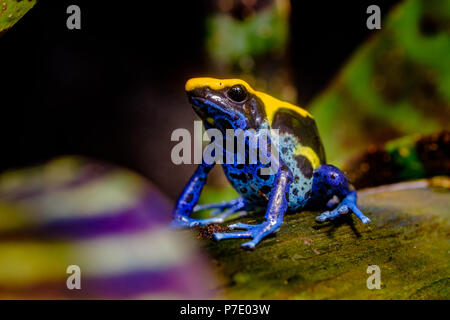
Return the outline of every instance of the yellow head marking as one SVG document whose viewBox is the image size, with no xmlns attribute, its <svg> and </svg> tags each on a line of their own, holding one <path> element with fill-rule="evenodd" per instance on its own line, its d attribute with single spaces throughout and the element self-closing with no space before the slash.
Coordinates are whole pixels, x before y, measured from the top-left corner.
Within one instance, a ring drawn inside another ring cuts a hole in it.
<svg viewBox="0 0 450 320">
<path fill-rule="evenodd" d="M 238 79 L 219 79 L 213 78 L 203 77 L 201 78 L 194 78 L 190 79 L 186 82 L 185 89 L 187 92 L 196 89 L 196 88 L 207 87 L 211 88 L 213 90 L 220 90 L 228 87 L 232 87 L 234 85 L 239 84 L 244 86 L 249 93 L 256 93 L 245 81 Z"/>
<path fill-rule="evenodd" d="M 186 92 L 191 91 L 197 88 L 205 87 L 209 87 L 213 90 L 220 90 L 234 85 L 239 84 L 245 87 L 248 92 L 255 95 L 263 102 L 268 120 L 270 125 L 272 124 L 275 114 L 279 109 L 289 109 L 294 111 L 304 117 L 308 117 L 313 118 L 312 115 L 305 110 L 299 107 L 289 103 L 277 99 L 267 94 L 255 90 L 246 82 L 242 80 L 238 79 L 223 79 L 209 78 L 205 77 L 203 78 L 193 78 L 187 81 L 185 87 Z"/>
</svg>

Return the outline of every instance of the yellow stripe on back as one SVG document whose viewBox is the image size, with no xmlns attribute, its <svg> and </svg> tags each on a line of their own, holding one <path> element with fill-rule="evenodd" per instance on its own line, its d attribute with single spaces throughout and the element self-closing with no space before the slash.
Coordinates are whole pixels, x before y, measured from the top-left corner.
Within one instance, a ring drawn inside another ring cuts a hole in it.
<svg viewBox="0 0 450 320">
<path fill-rule="evenodd" d="M 299 114 L 303 117 L 307 117 L 314 118 L 311 114 L 304 109 L 297 106 L 284 101 L 279 100 L 269 95 L 262 92 L 256 92 L 255 94 L 262 100 L 264 104 L 267 117 L 271 126 L 275 115 L 278 110 L 283 109 L 289 109 Z"/>
<path fill-rule="evenodd" d="M 284 101 L 279 100 L 263 92 L 257 91 L 250 87 L 248 83 L 242 80 L 238 79 L 223 79 L 209 78 L 205 77 L 203 78 L 194 78 L 190 79 L 186 82 L 185 89 L 187 92 L 193 90 L 197 88 L 205 87 L 205 86 L 210 88 L 213 90 L 219 90 L 239 84 L 245 87 L 248 92 L 255 95 L 262 100 L 264 104 L 267 118 L 271 126 L 276 112 L 280 109 L 289 109 L 299 114 L 303 117 L 308 117 L 313 118 L 313 116 L 304 109 L 297 106 Z"/>
<path fill-rule="evenodd" d="M 319 157 L 317 155 L 313 149 L 309 147 L 300 145 L 295 149 L 294 154 L 297 155 L 301 155 L 307 158 L 311 164 L 313 169 L 316 169 L 321 165 Z"/>
</svg>

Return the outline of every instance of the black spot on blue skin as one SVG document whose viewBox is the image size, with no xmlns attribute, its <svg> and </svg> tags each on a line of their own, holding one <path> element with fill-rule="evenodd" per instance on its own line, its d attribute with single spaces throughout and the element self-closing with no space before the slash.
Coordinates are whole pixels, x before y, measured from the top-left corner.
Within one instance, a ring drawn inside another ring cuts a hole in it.
<svg viewBox="0 0 450 320">
<path fill-rule="evenodd" d="M 260 191 L 265 194 L 269 194 L 271 190 L 271 187 L 267 185 L 263 185 L 265 186 L 261 187 Z"/>
<path fill-rule="evenodd" d="M 244 164 L 237 164 L 236 167 L 237 169 L 242 170 L 244 168 Z"/>
<path fill-rule="evenodd" d="M 293 180 L 292 176 L 289 176 L 287 179 L 287 180 L 290 184 Z"/>
<path fill-rule="evenodd" d="M 240 189 L 241 193 L 247 193 L 248 190 L 246 188 L 242 188 Z"/>
<path fill-rule="evenodd" d="M 245 183 L 246 181 L 247 183 L 247 178 L 246 174 L 242 173 L 238 174 L 232 173 L 231 172 L 230 177 L 236 180 L 239 180 Z"/>
<path fill-rule="evenodd" d="M 295 195 L 298 195 L 298 190 L 296 187 L 293 191 L 294 196 Z M 302 187 L 302 189 L 303 189 L 303 188 Z"/>
<path fill-rule="evenodd" d="M 300 178 L 299 176 L 295 176 L 294 179 L 295 182 L 298 182 Z"/>
<path fill-rule="evenodd" d="M 185 201 L 189 203 L 193 200 L 193 195 L 194 197 L 193 193 L 189 193 L 186 198 Z"/>
<path fill-rule="evenodd" d="M 286 154 L 288 151 L 289 150 L 285 147 L 284 146 L 281 150 L 283 154 Z"/>
</svg>

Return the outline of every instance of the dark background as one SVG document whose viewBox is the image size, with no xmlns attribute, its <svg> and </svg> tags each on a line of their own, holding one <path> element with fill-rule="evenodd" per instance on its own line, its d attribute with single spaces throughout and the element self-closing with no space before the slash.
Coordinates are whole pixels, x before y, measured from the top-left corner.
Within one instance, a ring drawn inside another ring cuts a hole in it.
<svg viewBox="0 0 450 320">
<path fill-rule="evenodd" d="M 82 154 L 126 166 L 143 174 L 174 199 L 192 171 L 170 163 L 170 134 L 176 128 L 191 127 L 195 116 L 185 99 L 184 82 L 192 76 L 222 76 L 208 73 L 204 48 L 205 20 L 212 9 L 210 1 L 167 1 L 127 2 L 95 1 L 41 1 L 20 21 L 0 38 L 0 90 L 2 98 L 0 104 L 0 171 L 41 162 L 61 154 Z M 358 45 L 374 32 L 366 28 L 366 8 L 371 4 L 379 5 L 382 13 L 399 1 L 297 1 L 292 1 L 290 50 L 288 56 L 297 89 L 301 88 L 300 103 L 307 108 L 308 103 L 329 81 Z M 66 8 L 71 4 L 78 4 L 81 8 L 82 30 L 68 30 L 66 26 Z"/>
</svg>

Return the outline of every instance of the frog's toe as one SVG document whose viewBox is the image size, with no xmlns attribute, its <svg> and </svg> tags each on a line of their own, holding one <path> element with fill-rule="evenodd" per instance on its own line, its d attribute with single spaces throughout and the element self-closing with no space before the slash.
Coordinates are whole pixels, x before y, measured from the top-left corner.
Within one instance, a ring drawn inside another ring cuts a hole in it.
<svg viewBox="0 0 450 320">
<path fill-rule="evenodd" d="M 236 205 L 224 211 L 220 214 L 209 218 L 201 219 L 197 219 L 186 217 L 181 217 L 177 219 L 172 220 L 171 224 L 169 226 L 170 229 L 191 228 L 199 226 L 206 226 L 210 224 L 215 224 L 224 223 L 230 216 L 235 215 L 234 219 L 235 218 L 242 217 L 246 215 L 248 211 L 240 210 L 242 205 Z"/>
<path fill-rule="evenodd" d="M 205 204 L 197 205 L 193 208 L 193 212 L 197 212 L 198 211 L 216 209 L 212 212 L 217 213 L 218 213 L 222 212 L 227 209 L 233 207 L 237 205 L 239 206 L 243 206 L 244 204 L 243 198 L 239 198 L 229 201 L 222 201 L 224 202 Z"/>
<path fill-rule="evenodd" d="M 238 223 L 232 224 L 227 227 L 232 230 L 239 229 L 249 230 L 259 226 L 260 225 L 253 225 L 241 223 L 240 222 Z"/>
<path fill-rule="evenodd" d="M 170 229 L 175 229 L 192 228 L 200 226 L 204 226 L 215 223 L 223 223 L 224 219 L 220 217 L 212 217 L 214 218 L 202 219 L 196 219 L 190 218 L 176 219 L 172 220 L 172 221 L 169 226 Z"/>
<path fill-rule="evenodd" d="M 231 216 L 233 215 L 233 218 L 228 220 L 230 220 L 235 219 L 246 216 L 248 213 L 247 211 L 243 210 L 239 210 L 231 208 L 223 213 L 212 218 L 210 219 L 216 219 L 221 221 L 215 223 L 222 223 Z"/>
<path fill-rule="evenodd" d="M 335 209 L 330 211 L 326 211 L 324 212 L 320 215 L 316 217 L 316 221 L 320 222 L 324 222 L 328 220 L 332 220 L 340 216 L 348 213 L 349 211 L 349 209 L 347 205 L 343 205 L 339 206 Z"/>
<path fill-rule="evenodd" d="M 214 209 L 210 214 L 210 218 L 204 220 L 204 224 L 218 223 L 222 223 L 230 217 L 233 216 L 232 219 L 238 218 L 247 215 L 246 204 L 243 198 L 239 198 L 226 202 L 217 203 L 211 204 L 197 205 L 194 209 L 194 211 L 197 211 Z"/>
<path fill-rule="evenodd" d="M 182 219 L 176 219 L 172 220 L 168 227 L 171 229 L 179 229 L 190 228 L 195 227 L 199 225 L 199 221 L 195 219 L 192 219 L 183 217 Z"/>
<path fill-rule="evenodd" d="M 255 247 L 257 243 L 256 241 L 256 244 L 254 240 L 250 241 L 249 241 L 241 245 L 242 248 L 249 250 L 253 250 Z"/>
<path fill-rule="evenodd" d="M 320 215 L 316 217 L 316 221 L 319 222 L 324 222 L 329 220 L 333 220 L 334 219 L 340 215 L 337 211 L 338 210 L 334 210 L 330 211 L 326 211 L 324 212 Z"/>
<path fill-rule="evenodd" d="M 218 241 L 228 239 L 234 239 L 249 238 L 251 237 L 251 233 L 248 231 L 241 231 L 243 232 L 224 233 L 214 233 L 213 236 L 216 241 Z"/>
<path fill-rule="evenodd" d="M 199 220 L 199 226 L 205 226 L 211 224 L 223 223 L 225 219 L 225 217 L 217 216 L 219 217 L 214 217 L 210 218 L 202 219 Z"/>
<path fill-rule="evenodd" d="M 326 211 L 324 212 L 320 215 L 316 217 L 316 221 L 319 222 L 323 222 L 331 220 L 333 220 L 338 217 L 350 213 L 348 212 L 352 212 L 365 224 L 370 222 L 370 219 L 363 214 L 355 204 L 341 204 L 335 209 L 330 211 Z"/>
<path fill-rule="evenodd" d="M 229 207 L 229 203 L 227 202 L 220 202 L 222 203 L 218 203 L 204 204 L 197 205 L 193 208 L 193 212 L 203 211 L 204 210 L 208 210 L 212 209 L 221 210 L 225 209 Z"/>
<path fill-rule="evenodd" d="M 365 224 L 366 224 L 372 221 L 367 217 L 365 216 L 360 220 Z"/>
<path fill-rule="evenodd" d="M 266 236 L 273 233 L 278 232 L 280 225 L 276 224 L 271 224 L 267 222 L 262 223 L 257 225 L 250 225 L 241 223 L 237 223 L 229 226 L 230 229 L 243 229 L 246 231 L 242 231 L 227 233 L 214 233 L 214 238 L 218 241 L 226 239 L 233 239 L 252 238 L 252 240 L 242 244 L 242 247 L 246 249 L 252 249 Z"/>
<path fill-rule="evenodd" d="M 352 204 L 350 205 L 350 209 L 362 222 L 362 223 L 366 224 L 372 221 L 369 218 L 363 214 L 356 204 Z"/>
</svg>

